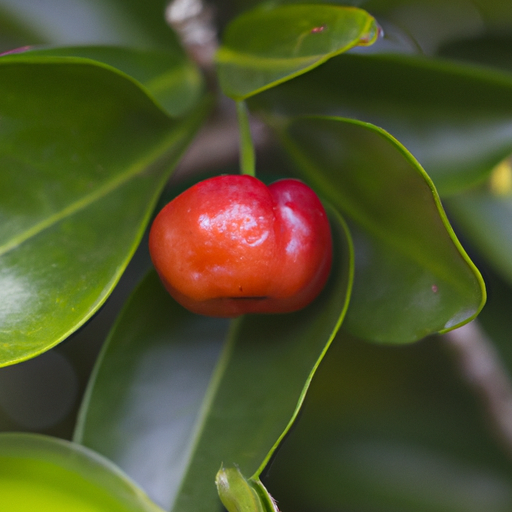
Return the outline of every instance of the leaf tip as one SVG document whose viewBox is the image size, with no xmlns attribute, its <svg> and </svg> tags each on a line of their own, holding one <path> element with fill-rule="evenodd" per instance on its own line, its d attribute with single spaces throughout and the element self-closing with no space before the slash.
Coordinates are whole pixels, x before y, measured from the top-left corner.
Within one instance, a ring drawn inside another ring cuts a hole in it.
<svg viewBox="0 0 512 512">
<path fill-rule="evenodd" d="M 373 17 L 369 17 L 369 18 L 366 30 L 364 30 L 358 42 L 358 46 L 370 46 L 374 44 L 377 40 L 383 37 L 384 33 L 383 29 Z"/>
</svg>

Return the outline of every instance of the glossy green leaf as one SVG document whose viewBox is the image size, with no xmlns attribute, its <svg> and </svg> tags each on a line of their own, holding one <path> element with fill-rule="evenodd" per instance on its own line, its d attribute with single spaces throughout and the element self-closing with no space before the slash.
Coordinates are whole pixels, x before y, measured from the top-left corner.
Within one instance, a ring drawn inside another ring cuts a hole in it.
<svg viewBox="0 0 512 512">
<path fill-rule="evenodd" d="M 512 25 L 512 4 L 507 0 L 272 0 L 271 5 L 306 4 L 311 7 L 325 4 L 361 7 L 372 14 L 383 28 L 385 34 L 369 52 L 382 52 L 411 53 L 431 55 L 435 54 L 440 45 L 462 38 L 484 34 L 506 34 Z M 221 23 L 237 15 L 262 3 L 261 0 L 216 0 L 215 4 L 220 16 Z"/>
<path fill-rule="evenodd" d="M 182 122 L 171 121 L 137 84 L 118 73 L 90 63 L 65 63 L 58 57 L 51 63 L 48 56 L 44 63 L 17 62 L 14 55 L 0 60 L 0 365 L 14 363 L 41 353 L 67 337 L 96 312 L 114 287 L 138 244 L 160 192 L 169 174 L 204 114 L 204 106 Z"/>
<path fill-rule="evenodd" d="M 457 192 L 485 179 L 492 167 L 512 152 L 512 74 L 484 68 L 425 58 L 400 55 L 343 55 L 327 63 L 313 73 L 305 75 L 255 97 L 252 105 L 278 114 L 293 115 L 301 114 L 326 115 L 337 115 L 370 122 L 385 129 L 400 141 L 417 158 L 434 182 L 441 196 Z"/>
<path fill-rule="evenodd" d="M 237 465 L 244 476 L 257 478 L 295 418 L 313 373 L 338 327 L 347 305 L 351 285 L 353 260 L 350 241 L 342 224 L 335 220 L 333 226 L 337 261 L 328 286 L 315 302 L 300 312 L 286 315 L 248 316 L 234 322 L 226 343 L 219 356 L 220 342 L 226 335 L 226 321 L 197 316 L 182 309 L 166 293 L 153 272 L 133 296 L 119 320 L 99 361 L 83 406 L 75 438 L 111 459 L 143 486 L 150 496 L 168 510 L 191 511 L 212 511 L 220 504 L 214 484 L 215 477 L 222 463 L 227 466 Z"/>
<path fill-rule="evenodd" d="M 45 62 L 45 57 L 59 57 L 66 58 L 65 62 L 83 64 L 92 60 L 96 63 L 103 63 L 124 73 L 139 82 L 149 95 L 153 97 L 171 116 L 179 116 L 190 110 L 199 100 L 203 91 L 203 80 L 198 68 L 186 58 L 180 47 L 168 50 L 153 49 L 147 50 L 116 47 L 94 46 L 84 47 L 65 47 L 36 49 L 15 55 L 16 61 L 31 62 Z M 49 62 L 55 62 L 54 58 Z"/>
<path fill-rule="evenodd" d="M 405 22 L 405 18 L 398 15 L 409 13 L 411 21 L 416 21 L 417 25 L 424 26 L 428 20 L 434 23 L 441 20 L 430 19 L 422 20 L 413 20 L 414 15 L 424 14 L 426 12 L 433 12 L 437 14 L 449 12 L 454 16 L 464 9 L 479 12 L 483 21 L 503 27 L 512 23 L 512 7 L 508 0 L 363 0 L 307 0 L 273 0 L 272 5 L 299 4 L 313 5 L 317 4 L 344 5 L 364 5 L 365 9 L 377 17 L 393 15 L 393 20 Z M 238 12 L 261 3 L 259 0 L 217 0 L 216 4 L 223 10 L 234 9 Z M 449 20 L 455 25 L 456 20 Z"/>
<path fill-rule="evenodd" d="M 0 435 L 0 491 L 2 507 L 5 511 L 20 512 L 163 512 L 145 494 L 116 467 L 109 461 L 82 446 L 54 438 L 31 434 L 4 434 Z"/>
<path fill-rule="evenodd" d="M 373 44 L 379 35 L 379 28 L 374 18 L 361 9 L 323 5 L 319 6 L 292 5 L 273 8 L 260 8 L 242 15 L 230 23 L 223 37 L 223 42 L 217 53 L 217 69 L 221 88 L 226 95 L 238 100 L 246 98 L 306 72 L 318 66 L 330 58 L 355 46 Z"/>
<path fill-rule="evenodd" d="M 140 484 L 153 499 L 167 509 L 177 492 L 189 458 L 197 423 L 201 421 L 201 407 L 216 363 L 228 332 L 229 324 L 227 320 L 193 315 L 177 304 L 163 288 L 156 273 L 152 271 L 136 290 L 127 304 L 100 356 L 83 402 L 75 433 L 74 440 L 92 448 L 112 460 Z M 213 487 L 215 474 L 209 480 Z"/>
<path fill-rule="evenodd" d="M 395 347 L 362 343 L 345 335 L 338 335 L 314 379 L 301 418 L 280 451 L 265 482 L 271 493 L 278 497 L 281 510 L 299 512 L 319 510 L 394 512 L 504 512 L 512 509 L 512 470 L 509 456 L 490 425 L 485 409 L 471 387 L 460 377 L 459 364 L 443 337 L 436 337 L 417 344 Z"/>
<path fill-rule="evenodd" d="M 479 312 L 485 300 L 484 282 L 457 240 L 448 222 L 433 184 L 413 156 L 385 131 L 369 124 L 340 118 L 299 118 L 284 124 L 280 131 L 285 147 L 294 159 L 298 168 L 316 188 L 348 218 L 355 246 L 356 260 L 354 288 L 348 314 L 343 327 L 363 338 L 376 341 L 398 343 L 414 341 L 434 332 L 452 329 L 470 320 Z"/>
</svg>

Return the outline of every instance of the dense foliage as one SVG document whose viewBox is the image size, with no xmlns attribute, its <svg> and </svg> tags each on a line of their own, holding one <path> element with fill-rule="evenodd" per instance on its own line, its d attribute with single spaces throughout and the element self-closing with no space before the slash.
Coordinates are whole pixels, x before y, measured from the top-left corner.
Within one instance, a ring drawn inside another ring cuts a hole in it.
<svg viewBox="0 0 512 512">
<path fill-rule="evenodd" d="M 211 512 L 225 505 L 230 512 L 273 512 L 277 506 L 285 511 L 504 512 L 512 509 L 511 349 L 512 261 L 512 4 L 507 0 L 239 1 L 138 0 L 0 1 L 0 153 L 0 502 L 14 510 Z M 267 184 L 284 177 L 299 177 L 317 192 L 329 214 L 334 246 L 333 266 L 327 285 L 315 301 L 299 312 L 271 315 L 245 315 L 234 320 L 198 316 L 182 308 L 165 291 L 149 261 L 146 232 L 157 211 L 181 192 L 205 177 L 237 173 L 254 174 Z"/>
</svg>

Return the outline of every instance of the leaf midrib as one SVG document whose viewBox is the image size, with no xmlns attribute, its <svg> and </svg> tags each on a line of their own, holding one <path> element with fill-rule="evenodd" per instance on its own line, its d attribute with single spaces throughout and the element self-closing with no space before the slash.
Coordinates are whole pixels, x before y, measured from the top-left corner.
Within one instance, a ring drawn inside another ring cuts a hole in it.
<svg viewBox="0 0 512 512">
<path fill-rule="evenodd" d="M 190 438 L 188 449 L 187 462 L 183 468 L 181 480 L 172 501 L 170 505 L 169 511 L 174 511 L 178 499 L 182 491 L 183 486 L 186 481 L 191 466 L 194 460 L 194 456 L 202 439 L 202 435 L 206 427 L 208 418 L 218 394 L 227 367 L 232 357 L 237 339 L 237 333 L 242 317 L 231 322 L 223 349 L 215 367 L 199 412 L 196 427 Z"/>
<path fill-rule="evenodd" d="M 174 129 L 156 149 L 130 166 L 125 172 L 118 175 L 113 179 L 98 188 L 94 191 L 87 194 L 42 221 L 35 224 L 10 240 L 0 247 L 0 257 L 18 247 L 31 238 L 36 236 L 67 218 L 86 208 L 93 203 L 119 188 L 133 178 L 143 172 L 172 146 L 175 140 L 180 137 L 180 130 Z"/>
</svg>

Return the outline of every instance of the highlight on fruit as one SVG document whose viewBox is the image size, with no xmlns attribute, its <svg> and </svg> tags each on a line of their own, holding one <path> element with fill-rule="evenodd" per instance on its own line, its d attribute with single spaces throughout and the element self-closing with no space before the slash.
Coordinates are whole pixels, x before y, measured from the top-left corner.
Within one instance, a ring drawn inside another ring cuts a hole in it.
<svg viewBox="0 0 512 512">
<path fill-rule="evenodd" d="M 164 207 L 153 222 L 149 238 L 149 248 L 153 263 L 166 289 L 179 303 L 192 312 L 209 316 L 234 317 L 248 313 L 285 313 L 299 310 L 313 301 L 323 288 L 328 278 L 332 262 L 332 240 L 329 222 L 323 206 L 313 190 L 297 179 L 281 179 L 268 186 L 250 175 L 223 175 L 199 182 L 178 196 Z"/>
</svg>

